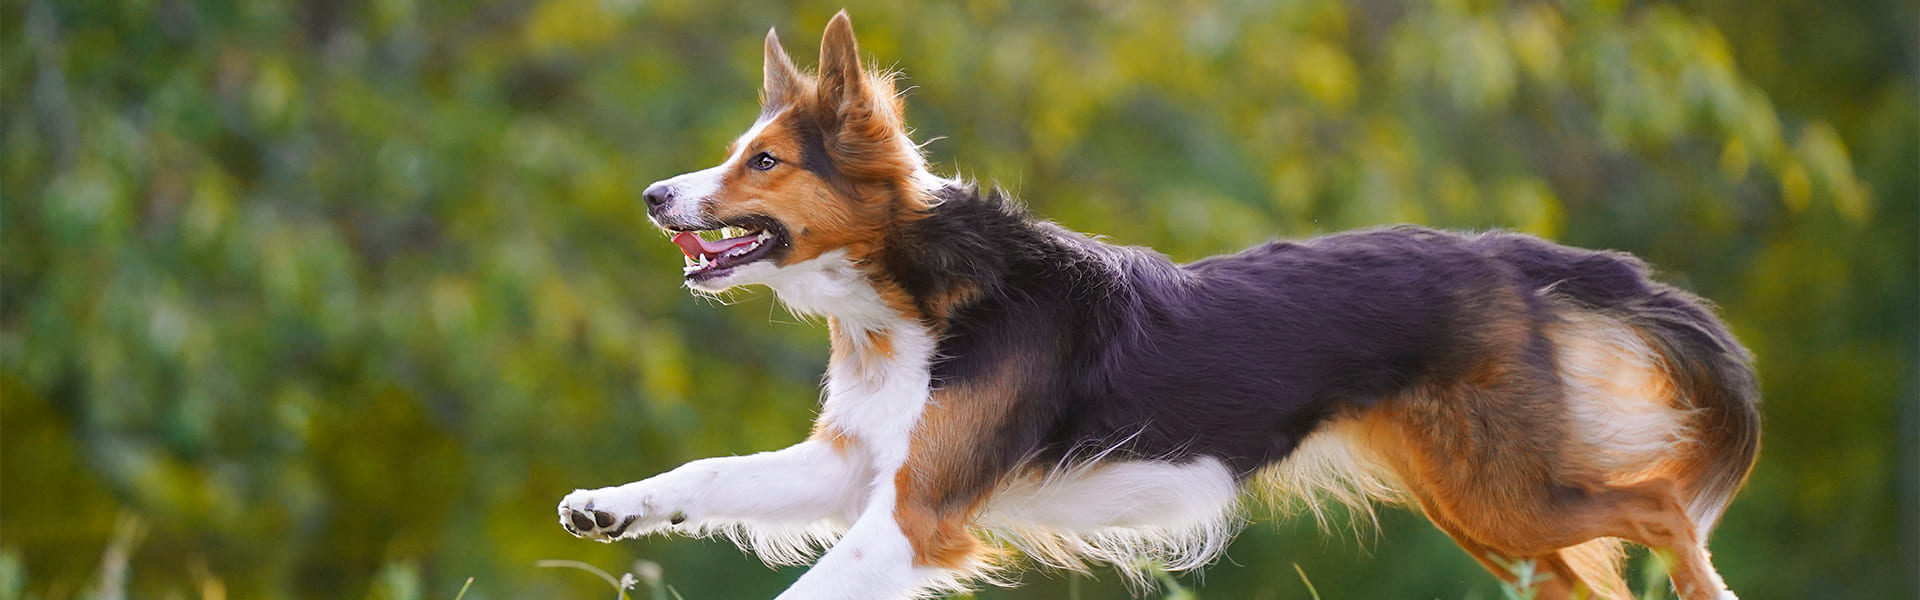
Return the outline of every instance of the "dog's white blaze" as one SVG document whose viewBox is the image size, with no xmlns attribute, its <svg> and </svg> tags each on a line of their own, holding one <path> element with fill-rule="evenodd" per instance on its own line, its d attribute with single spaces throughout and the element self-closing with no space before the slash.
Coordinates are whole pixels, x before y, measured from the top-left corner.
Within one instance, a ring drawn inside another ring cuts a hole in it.
<svg viewBox="0 0 1920 600">
<path fill-rule="evenodd" d="M 710 199 L 718 190 L 724 174 L 731 166 L 730 162 L 703 170 L 686 173 L 670 178 L 659 184 L 667 187 L 674 199 L 668 203 L 662 214 L 653 216 L 656 222 L 665 221 L 688 223 L 703 221 L 705 208 Z"/>
<path fill-rule="evenodd" d="M 1040 478 L 1020 478 L 1002 486 L 984 507 L 978 523 L 993 535 L 1049 566 L 1084 571 L 1086 558 L 1114 564 L 1137 584 L 1145 584 L 1147 573 L 1136 567 L 1142 559 L 1157 560 L 1176 570 L 1196 568 L 1211 562 L 1226 546 L 1242 523 L 1237 507 L 1240 490 L 1230 470 L 1216 458 L 1206 457 L 1180 463 L 1161 461 L 1100 462 L 1064 469 Z"/>
<path fill-rule="evenodd" d="M 710 168 L 682 174 L 665 180 L 662 184 L 671 190 L 675 199 L 668 207 L 666 214 L 660 215 L 668 220 L 686 223 L 705 221 L 706 207 L 720 188 L 725 175 L 737 165 L 753 141 L 785 111 L 781 111 L 758 119 L 749 130 L 736 139 L 732 153 L 720 164 Z"/>
<path fill-rule="evenodd" d="M 736 163 L 743 157 L 753 141 L 763 132 L 765 128 L 784 114 L 785 109 L 781 109 L 769 115 L 765 115 L 760 118 L 744 133 L 735 140 L 732 153 L 724 163 L 728 165 Z"/>
</svg>

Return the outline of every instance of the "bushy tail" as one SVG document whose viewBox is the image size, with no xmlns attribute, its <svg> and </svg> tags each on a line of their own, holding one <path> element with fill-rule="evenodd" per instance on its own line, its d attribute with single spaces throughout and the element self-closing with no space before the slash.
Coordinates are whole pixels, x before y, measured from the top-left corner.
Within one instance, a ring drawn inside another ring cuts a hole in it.
<svg viewBox="0 0 1920 600">
<path fill-rule="evenodd" d="M 1676 289 L 1656 285 L 1655 294 L 1645 298 L 1623 316 L 1651 335 L 1667 360 L 1671 378 L 1681 386 L 1699 417 L 1692 428 L 1697 450 L 1676 474 L 1688 501 L 1687 511 L 1704 541 L 1751 470 L 1759 450 L 1761 421 L 1757 380 L 1751 365 L 1751 356 L 1696 297 Z"/>
<path fill-rule="evenodd" d="M 1687 292 L 1652 280 L 1645 262 L 1620 252 L 1597 252 L 1553 245 L 1531 237 L 1491 233 L 1480 241 L 1519 270 L 1538 289 L 1608 315 L 1645 332 L 1665 359 L 1671 376 L 1700 419 L 1693 423 L 1696 453 L 1683 461 L 1676 478 L 1689 502 L 1687 510 L 1704 540 L 1750 472 L 1759 451 L 1760 421 L 1758 387 L 1749 352 L 1739 344 L 1712 311 L 1708 302 Z"/>
</svg>

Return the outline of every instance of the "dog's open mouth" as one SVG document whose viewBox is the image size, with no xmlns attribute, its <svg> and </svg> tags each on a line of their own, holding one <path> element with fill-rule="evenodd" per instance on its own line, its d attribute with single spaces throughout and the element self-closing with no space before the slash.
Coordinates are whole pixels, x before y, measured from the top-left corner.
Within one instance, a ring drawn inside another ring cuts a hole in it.
<svg viewBox="0 0 1920 600">
<path fill-rule="evenodd" d="M 788 245 L 783 229 L 769 220 L 749 219 L 740 223 L 707 230 L 692 230 L 676 229 L 671 239 L 682 251 L 686 259 L 684 275 L 688 280 L 704 280 L 722 276 L 738 266 L 772 258 Z"/>
</svg>

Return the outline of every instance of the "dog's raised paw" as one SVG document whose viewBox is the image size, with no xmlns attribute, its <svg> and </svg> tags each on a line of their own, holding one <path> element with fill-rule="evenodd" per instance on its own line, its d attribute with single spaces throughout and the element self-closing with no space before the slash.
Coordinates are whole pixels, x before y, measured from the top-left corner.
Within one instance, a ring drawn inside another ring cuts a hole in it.
<svg viewBox="0 0 1920 600">
<path fill-rule="evenodd" d="M 599 490 L 577 490 L 564 498 L 558 506 L 559 520 L 564 529 L 577 537 L 606 542 L 641 533 L 635 526 L 642 519 L 647 503 L 624 498 L 617 489 L 610 488 Z"/>
</svg>

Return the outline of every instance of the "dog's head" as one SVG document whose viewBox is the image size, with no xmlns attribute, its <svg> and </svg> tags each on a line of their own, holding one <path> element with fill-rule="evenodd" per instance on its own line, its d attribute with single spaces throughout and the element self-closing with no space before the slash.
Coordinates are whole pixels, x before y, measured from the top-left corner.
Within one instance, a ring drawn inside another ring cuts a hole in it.
<svg viewBox="0 0 1920 600">
<path fill-rule="evenodd" d="M 643 196 L 652 221 L 668 230 L 689 260 L 684 274 L 689 287 L 710 293 L 743 284 L 772 283 L 785 271 L 841 249 L 852 264 L 866 263 L 894 226 L 926 208 L 924 159 L 907 135 L 891 75 L 864 71 L 850 20 L 843 10 L 830 21 L 823 36 L 817 76 L 798 71 L 771 30 L 766 38 L 762 109 L 756 122 L 729 146 L 726 159 L 717 166 L 653 183 Z"/>
</svg>

